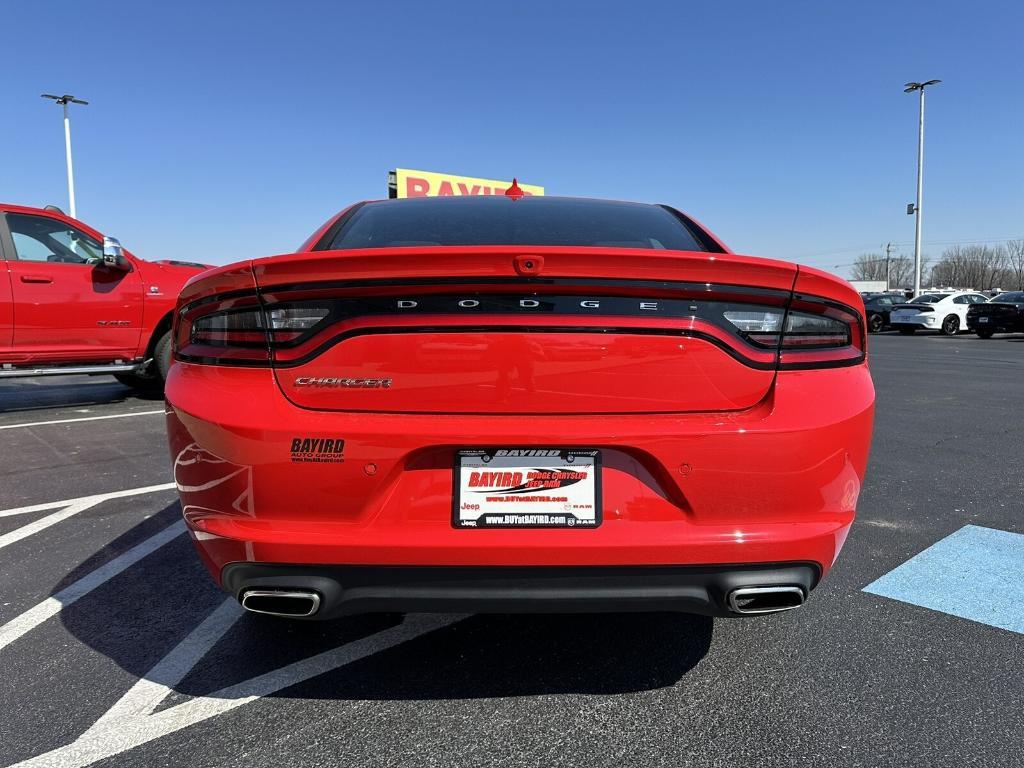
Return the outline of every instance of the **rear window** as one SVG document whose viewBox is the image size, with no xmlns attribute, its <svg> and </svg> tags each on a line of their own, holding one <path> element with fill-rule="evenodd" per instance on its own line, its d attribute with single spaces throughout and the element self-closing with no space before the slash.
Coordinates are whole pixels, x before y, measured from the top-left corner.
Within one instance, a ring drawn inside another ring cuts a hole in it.
<svg viewBox="0 0 1024 768">
<path fill-rule="evenodd" d="M 936 303 L 941 301 L 945 298 L 952 294 L 926 294 L 913 298 L 909 303 Z"/>
<path fill-rule="evenodd" d="M 902 303 L 905 301 L 904 297 L 890 294 L 878 294 L 865 298 L 865 304 L 891 305 L 898 303 Z"/>
<path fill-rule="evenodd" d="M 1000 294 L 990 300 L 994 302 L 1024 303 L 1024 292 L 1010 292 L 1006 293 Z"/>
<path fill-rule="evenodd" d="M 364 204 L 342 220 L 339 227 L 317 246 L 317 250 L 431 246 L 515 245 L 542 246 L 593 246 L 694 251 L 719 250 L 707 237 L 700 234 L 672 212 L 660 206 L 635 203 L 565 198 L 529 197 L 514 199 L 498 196 L 467 197 L 378 201 Z"/>
</svg>

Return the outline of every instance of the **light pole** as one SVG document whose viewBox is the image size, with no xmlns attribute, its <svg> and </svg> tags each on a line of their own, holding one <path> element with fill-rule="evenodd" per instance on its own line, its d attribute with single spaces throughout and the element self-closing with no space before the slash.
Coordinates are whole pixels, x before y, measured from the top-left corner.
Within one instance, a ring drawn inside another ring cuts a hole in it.
<svg viewBox="0 0 1024 768">
<path fill-rule="evenodd" d="M 925 87 L 939 84 L 941 80 L 934 79 L 922 83 L 916 82 L 910 82 L 905 85 L 905 93 L 919 91 L 919 130 L 918 153 L 917 188 L 916 204 L 908 206 L 907 214 L 916 213 L 915 229 L 915 267 L 914 296 L 920 295 L 921 286 L 921 236 L 922 226 L 921 211 L 923 187 L 924 124 L 925 106 Z"/>
<path fill-rule="evenodd" d="M 890 256 L 892 248 L 892 244 L 891 242 L 886 245 L 885 251 L 886 279 L 886 292 L 890 291 L 891 275 L 891 258 Z"/>
<path fill-rule="evenodd" d="M 50 94 L 42 94 L 41 97 L 53 100 L 58 104 L 62 105 L 65 135 L 65 142 L 69 200 L 70 214 L 71 218 L 77 218 L 74 188 L 73 170 L 71 146 L 70 127 L 68 108 L 68 103 L 87 105 L 87 101 L 78 99 L 69 94 L 58 96 Z"/>
</svg>

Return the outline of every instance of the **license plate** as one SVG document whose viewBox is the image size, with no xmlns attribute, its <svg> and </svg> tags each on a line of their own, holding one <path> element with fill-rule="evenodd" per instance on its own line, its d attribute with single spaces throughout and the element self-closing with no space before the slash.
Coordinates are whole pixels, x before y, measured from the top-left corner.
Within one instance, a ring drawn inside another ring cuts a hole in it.
<svg viewBox="0 0 1024 768">
<path fill-rule="evenodd" d="M 489 448 L 459 450 L 456 455 L 453 482 L 453 525 L 457 528 L 595 528 L 601 524 L 601 454 L 599 450 L 548 448 Z"/>
<path fill-rule="evenodd" d="M 990 318 L 988 317 L 984 317 L 984 316 L 978 318 L 978 322 L 981 323 L 986 323 L 990 322 Z"/>
</svg>

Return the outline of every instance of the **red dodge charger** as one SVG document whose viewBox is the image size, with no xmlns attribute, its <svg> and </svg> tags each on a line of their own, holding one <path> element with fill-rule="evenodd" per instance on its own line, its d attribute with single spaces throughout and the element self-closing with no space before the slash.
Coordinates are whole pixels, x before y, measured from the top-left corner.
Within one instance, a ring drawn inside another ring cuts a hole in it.
<svg viewBox="0 0 1024 768">
<path fill-rule="evenodd" d="M 505 196 L 374 201 L 350 206 L 311 236 L 298 253 L 221 267 L 193 278 L 180 296 L 174 324 L 174 359 L 166 387 L 171 454 L 185 518 L 200 556 L 217 582 L 254 612 L 315 619 L 373 611 L 682 611 L 721 616 L 763 613 L 799 607 L 832 565 L 850 529 L 868 458 L 875 395 L 868 369 L 863 301 L 848 283 L 812 268 L 734 254 L 694 220 L 669 206 L 521 195 L 514 185 Z"/>
</svg>

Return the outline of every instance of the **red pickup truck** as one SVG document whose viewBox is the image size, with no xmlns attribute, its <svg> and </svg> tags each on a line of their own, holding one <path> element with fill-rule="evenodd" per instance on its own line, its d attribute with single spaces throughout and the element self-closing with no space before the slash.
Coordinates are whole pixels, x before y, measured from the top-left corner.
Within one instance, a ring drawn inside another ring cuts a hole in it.
<svg viewBox="0 0 1024 768">
<path fill-rule="evenodd" d="M 208 268 L 202 264 L 175 261 L 147 262 L 124 250 L 119 243 L 53 207 L 43 209 L 0 203 L 0 378 L 65 374 L 112 374 L 122 383 L 141 389 L 160 390 L 170 363 L 170 327 L 176 299 L 186 280 Z"/>
</svg>

